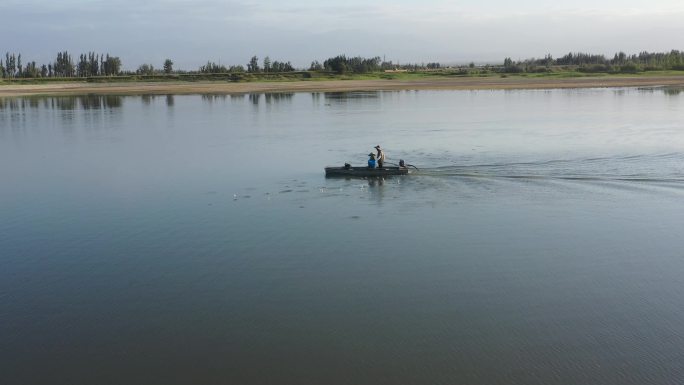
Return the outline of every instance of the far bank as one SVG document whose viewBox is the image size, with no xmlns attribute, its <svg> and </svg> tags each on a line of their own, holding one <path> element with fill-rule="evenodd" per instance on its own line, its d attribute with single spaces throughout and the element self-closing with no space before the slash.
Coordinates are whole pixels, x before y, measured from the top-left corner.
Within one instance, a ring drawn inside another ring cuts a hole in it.
<svg viewBox="0 0 684 385">
<path fill-rule="evenodd" d="M 545 76 L 535 77 L 522 75 L 481 77 L 452 77 L 376 79 L 323 80 L 274 81 L 252 82 L 210 81 L 188 82 L 181 81 L 151 82 L 142 81 L 130 82 L 95 83 L 82 81 L 75 81 L 32 84 L 0 83 L 0 97 L 54 95 L 108 94 L 119 95 L 160 94 L 231 94 L 254 93 L 304 92 L 394 91 L 399 90 L 482 90 L 527 89 L 582 88 L 670 86 L 684 87 L 684 75 L 667 73 L 663 75 L 611 75 L 584 77 L 555 77 Z"/>
</svg>

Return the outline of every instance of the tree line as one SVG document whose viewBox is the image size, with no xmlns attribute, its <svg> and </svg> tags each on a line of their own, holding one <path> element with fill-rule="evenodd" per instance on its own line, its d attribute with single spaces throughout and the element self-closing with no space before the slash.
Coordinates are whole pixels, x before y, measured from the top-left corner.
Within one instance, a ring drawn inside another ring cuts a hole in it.
<svg viewBox="0 0 684 385">
<path fill-rule="evenodd" d="M 22 64 L 22 54 L 6 53 L 4 62 L 0 57 L 0 77 L 8 79 L 17 78 L 89 77 L 100 76 L 136 75 L 193 74 L 249 73 L 256 74 L 282 73 L 298 71 L 289 61 L 273 60 L 267 55 L 261 61 L 257 55 L 252 56 L 245 66 L 239 64 L 227 66 L 209 60 L 195 71 L 174 70 L 173 61 L 169 59 L 165 60 L 161 68 L 157 68 L 152 64 L 146 63 L 139 65 L 135 71 L 123 71 L 120 58 L 109 54 L 100 54 L 93 52 L 79 54 L 76 62 L 68 51 L 58 52 L 55 61 L 38 66 L 35 61 Z M 350 73 L 367 73 L 390 69 L 399 69 L 414 70 L 422 68 L 440 68 L 439 63 L 429 63 L 427 67 L 423 65 L 395 65 L 391 61 L 385 62 L 378 57 L 366 58 L 358 56 L 349 58 L 345 55 L 340 55 L 324 60 L 322 65 L 318 60 L 313 61 L 307 71 L 325 71 L 339 74 Z"/>
<path fill-rule="evenodd" d="M 352 57 L 348 57 L 345 55 L 339 55 L 328 59 L 321 64 L 317 61 L 313 61 L 309 67 L 309 71 L 327 71 L 339 74 L 351 73 L 358 74 L 382 71 L 391 70 L 410 70 L 433 69 L 440 69 L 440 63 L 416 64 L 407 64 L 401 65 L 395 64 L 391 61 L 385 61 L 378 56 L 371 58 L 365 58 L 360 56 Z"/>
<path fill-rule="evenodd" d="M 37 65 L 36 61 L 29 61 L 22 63 L 22 54 L 11 53 L 7 52 L 3 61 L 0 57 L 0 77 L 9 79 L 16 78 L 40 78 L 63 77 L 113 76 L 121 74 L 121 60 L 117 57 L 111 56 L 108 54 L 98 54 L 91 52 L 84 54 L 80 54 L 77 62 L 74 62 L 72 55 L 65 51 L 58 53 L 55 60 L 47 64 Z"/>
<path fill-rule="evenodd" d="M 293 65 L 288 60 L 287 62 L 275 60 L 272 61 L 269 56 L 264 57 L 260 65 L 258 56 L 255 55 L 251 57 L 246 66 L 238 65 L 225 66 L 208 60 L 206 64 L 199 67 L 198 72 L 202 74 L 223 73 L 273 73 L 292 72 L 296 71 Z"/>
<path fill-rule="evenodd" d="M 57 52 L 55 60 L 47 64 L 38 65 L 35 61 L 23 61 L 21 54 L 6 52 L 4 60 L 0 56 L 0 77 L 7 79 L 22 78 L 85 77 L 131 75 L 198 74 L 247 73 L 258 74 L 283 73 L 297 71 L 290 61 L 273 60 L 267 55 L 260 61 L 256 55 L 252 56 L 244 66 L 240 64 L 227 66 L 210 61 L 193 71 L 175 70 L 173 61 L 167 58 L 159 69 L 151 64 L 142 64 L 134 71 L 123 71 L 120 57 L 90 52 L 79 54 L 76 61 L 68 51 Z M 534 58 L 519 61 L 515 61 L 508 57 L 504 59 L 503 66 L 485 66 L 488 71 L 508 73 L 533 72 L 550 72 L 557 66 L 564 70 L 577 70 L 583 72 L 634 72 L 654 70 L 684 70 L 684 52 L 676 50 L 660 53 L 643 51 L 638 54 L 627 55 L 623 52 L 616 53 L 611 59 L 601 55 L 585 53 L 570 53 L 555 59 L 549 54 L 540 59 Z M 369 58 L 358 56 L 337 55 L 321 62 L 313 60 L 307 71 L 328 72 L 338 74 L 359 74 L 390 70 L 404 70 L 408 71 L 427 70 L 437 70 L 443 68 L 439 63 L 397 65 L 378 56 Z M 473 68 L 474 64 L 470 63 L 469 67 Z"/>
<path fill-rule="evenodd" d="M 509 57 L 504 59 L 503 68 L 504 72 L 547 72 L 553 66 L 572 66 L 583 72 L 632 72 L 662 70 L 684 70 L 684 52 L 675 50 L 661 53 L 643 51 L 638 54 L 629 55 L 623 52 L 618 52 L 611 58 L 601 55 L 582 53 L 570 53 L 555 59 L 549 54 L 542 59 L 533 58 L 515 62 Z"/>
</svg>

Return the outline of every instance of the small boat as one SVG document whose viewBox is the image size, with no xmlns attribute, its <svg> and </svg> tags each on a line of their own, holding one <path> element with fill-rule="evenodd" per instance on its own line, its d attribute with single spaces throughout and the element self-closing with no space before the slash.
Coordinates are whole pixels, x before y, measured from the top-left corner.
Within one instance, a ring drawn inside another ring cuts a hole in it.
<svg viewBox="0 0 684 385">
<path fill-rule="evenodd" d="M 409 173 L 408 167 L 392 166 L 386 166 L 382 168 L 354 167 L 349 166 L 337 167 L 330 166 L 325 168 L 326 177 L 382 177 L 396 175 L 405 175 Z"/>
</svg>

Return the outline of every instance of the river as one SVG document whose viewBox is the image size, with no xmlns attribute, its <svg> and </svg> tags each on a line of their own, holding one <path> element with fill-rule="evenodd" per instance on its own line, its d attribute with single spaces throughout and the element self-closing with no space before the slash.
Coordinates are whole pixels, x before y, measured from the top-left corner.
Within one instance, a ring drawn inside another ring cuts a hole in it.
<svg viewBox="0 0 684 385">
<path fill-rule="evenodd" d="M 684 171 L 684 89 L 655 87 L 563 90 L 430 91 L 209 95 L 37 97 L 0 99 L 0 375 L 2 384 L 490 384 L 674 384 L 684 379 Z M 411 175 L 384 179 L 325 179 L 324 165 L 365 164 L 367 154 L 380 143 L 392 163 L 403 159 L 419 169 Z"/>
</svg>

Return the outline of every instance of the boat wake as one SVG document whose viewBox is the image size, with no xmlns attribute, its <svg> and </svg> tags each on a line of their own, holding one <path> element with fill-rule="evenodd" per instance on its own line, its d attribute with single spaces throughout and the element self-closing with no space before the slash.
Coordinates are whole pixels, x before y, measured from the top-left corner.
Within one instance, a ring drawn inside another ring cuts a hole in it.
<svg viewBox="0 0 684 385">
<path fill-rule="evenodd" d="M 600 157 L 573 159 L 561 159 L 527 162 L 499 162 L 431 167 L 422 167 L 414 174 L 436 177 L 506 179 L 541 180 L 594 181 L 609 181 L 651 183 L 665 183 L 684 184 L 684 153 L 668 153 L 668 154 L 609 157 Z"/>
</svg>

